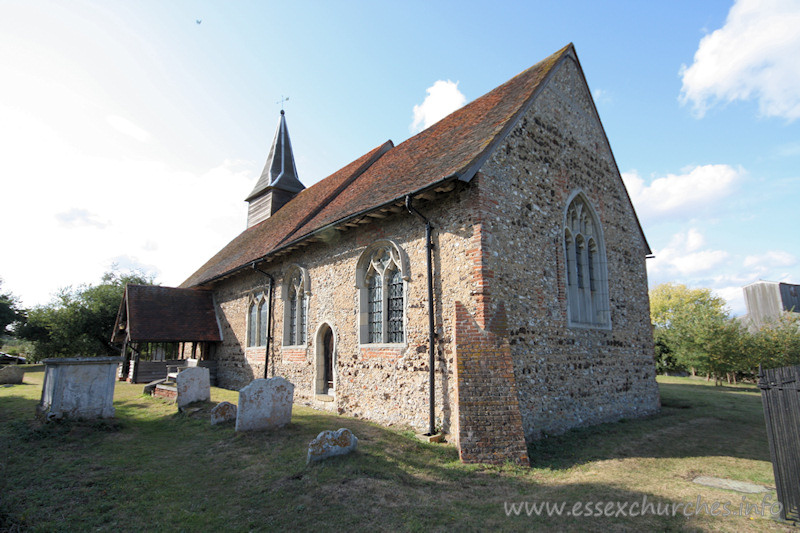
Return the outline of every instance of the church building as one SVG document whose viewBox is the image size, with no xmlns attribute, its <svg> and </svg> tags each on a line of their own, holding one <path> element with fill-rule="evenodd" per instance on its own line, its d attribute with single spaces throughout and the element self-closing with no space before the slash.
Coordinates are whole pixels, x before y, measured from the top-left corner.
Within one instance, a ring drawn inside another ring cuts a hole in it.
<svg viewBox="0 0 800 533">
<path fill-rule="evenodd" d="M 625 188 L 574 49 L 571 44 L 402 143 L 385 142 L 314 185 L 304 188 L 297 168 L 283 110 L 264 170 L 248 197 L 247 228 L 176 288 L 128 287 L 113 338 L 126 346 L 128 377 L 145 358 L 136 346 L 163 342 L 214 367 L 218 386 L 237 390 L 257 378 L 281 376 L 295 384 L 295 401 L 315 408 L 388 425 L 410 426 L 420 433 L 441 433 L 457 445 L 464 462 L 528 462 L 526 442 L 571 428 L 649 415 L 659 411 L 645 260 L 651 253 Z"/>
</svg>

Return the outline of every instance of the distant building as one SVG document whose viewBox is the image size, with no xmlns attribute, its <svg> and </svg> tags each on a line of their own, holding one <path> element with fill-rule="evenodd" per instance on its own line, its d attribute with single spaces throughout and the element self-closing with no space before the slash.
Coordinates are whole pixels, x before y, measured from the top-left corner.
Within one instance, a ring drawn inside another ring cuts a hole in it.
<svg viewBox="0 0 800 533">
<path fill-rule="evenodd" d="M 752 329 L 760 328 L 766 323 L 775 319 L 785 312 L 800 312 L 800 285 L 779 282 L 759 281 L 743 287 L 745 303 L 749 314 L 742 318 Z"/>
</svg>

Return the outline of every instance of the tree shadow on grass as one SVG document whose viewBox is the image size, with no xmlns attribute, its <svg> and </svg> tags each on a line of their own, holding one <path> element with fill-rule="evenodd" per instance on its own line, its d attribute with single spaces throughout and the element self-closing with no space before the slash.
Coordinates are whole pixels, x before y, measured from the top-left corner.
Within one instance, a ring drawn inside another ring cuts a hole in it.
<svg viewBox="0 0 800 533">
<path fill-rule="evenodd" d="M 0 424 L 6 421 L 18 418 L 27 415 L 34 416 L 36 407 L 38 400 L 31 399 L 30 396 L 21 391 L 20 387 L 30 387 L 26 383 L 3 389 L 4 394 L 0 400 Z"/>
<path fill-rule="evenodd" d="M 88 424 L 80 431 L 26 442 L 20 435 L 12 436 L 8 446 L 23 451 L 5 467 L 1 518 L 9 528 L 86 530 L 90 529 L 215 530 L 238 531 L 279 529 L 329 531 L 350 528 L 384 531 L 525 530 L 539 527 L 562 530 L 662 530 L 709 527 L 711 518 L 652 513 L 633 517 L 619 514 L 615 503 L 607 517 L 605 507 L 581 507 L 581 517 L 572 514 L 575 503 L 651 501 L 664 505 L 686 504 L 677 497 L 666 498 L 647 491 L 633 490 L 623 482 L 577 482 L 567 473 L 542 474 L 541 470 L 510 465 L 461 465 L 455 446 L 422 443 L 409 432 L 392 430 L 373 423 L 296 406 L 291 423 L 282 429 L 236 433 L 232 424 L 211 427 L 208 412 L 215 402 L 198 403 L 181 413 L 158 400 L 129 397 L 126 409 L 118 409 L 119 428 L 111 432 Z M 573 445 L 580 458 L 561 461 L 572 465 L 588 460 L 590 443 L 605 450 L 598 455 L 620 454 L 615 445 L 689 420 L 671 411 L 692 411 L 683 407 L 671 407 L 668 393 L 665 413 L 647 420 L 608 425 Z M 347 427 L 360 439 L 356 453 L 306 465 L 307 444 L 323 430 Z M 685 494 L 719 500 L 720 494 L 676 479 L 687 486 Z M 528 512 L 524 502 L 569 506 L 560 511 Z M 23 423 L 32 418 L 36 401 L 23 398 L 24 417 L 11 422 Z M 750 523 L 736 522 L 729 529 L 759 529 Z M 665 449 L 662 457 L 682 455 Z"/>
</svg>

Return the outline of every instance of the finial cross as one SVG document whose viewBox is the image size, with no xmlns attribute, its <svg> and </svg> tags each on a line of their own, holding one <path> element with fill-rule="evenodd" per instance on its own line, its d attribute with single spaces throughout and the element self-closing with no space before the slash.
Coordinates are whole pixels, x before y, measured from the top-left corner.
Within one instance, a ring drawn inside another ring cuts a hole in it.
<svg viewBox="0 0 800 533">
<path fill-rule="evenodd" d="M 285 110 L 284 109 L 284 103 L 288 101 L 289 99 L 289 97 L 283 97 L 283 95 L 282 95 L 280 100 L 274 103 L 282 105 L 281 106 L 281 111 Z"/>
</svg>

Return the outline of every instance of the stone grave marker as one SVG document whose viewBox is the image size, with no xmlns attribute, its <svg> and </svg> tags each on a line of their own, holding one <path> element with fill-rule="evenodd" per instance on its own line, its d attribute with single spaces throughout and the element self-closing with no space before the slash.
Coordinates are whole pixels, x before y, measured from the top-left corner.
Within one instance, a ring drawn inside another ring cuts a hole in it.
<svg viewBox="0 0 800 533">
<path fill-rule="evenodd" d="M 274 377 L 269 379 L 256 379 L 239 391 L 238 411 L 236 421 L 236 431 L 244 431 L 280 428 L 290 423 L 293 400 L 294 384 L 281 377 Z"/>
<path fill-rule="evenodd" d="M 336 431 L 331 430 L 323 431 L 313 440 L 309 444 L 307 458 L 307 464 L 312 462 L 319 461 L 330 457 L 347 454 L 355 450 L 357 447 L 358 440 L 348 428 L 341 428 Z"/>
<path fill-rule="evenodd" d="M 236 420 L 237 416 L 237 406 L 229 402 L 225 401 L 220 403 L 213 408 L 210 413 L 211 419 L 211 425 L 215 425 L 231 421 Z"/>
<path fill-rule="evenodd" d="M 0 366 L 0 384 L 22 384 L 23 382 L 24 370 L 16 365 L 9 365 L 7 366 Z"/>
<path fill-rule="evenodd" d="M 179 409 L 193 402 L 210 400 L 210 386 L 209 369 L 201 367 L 191 367 L 181 371 L 176 378 L 177 404 Z"/>
</svg>

